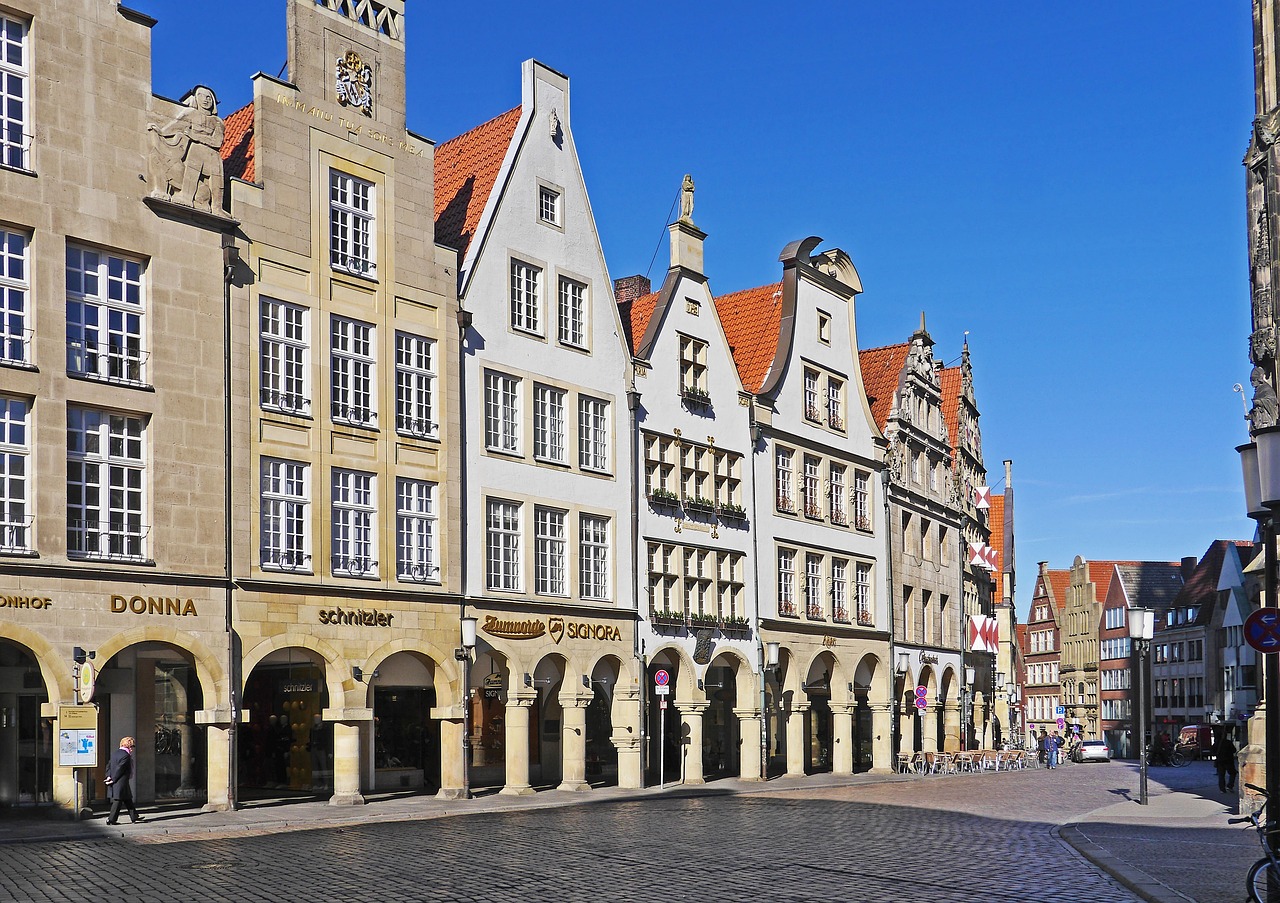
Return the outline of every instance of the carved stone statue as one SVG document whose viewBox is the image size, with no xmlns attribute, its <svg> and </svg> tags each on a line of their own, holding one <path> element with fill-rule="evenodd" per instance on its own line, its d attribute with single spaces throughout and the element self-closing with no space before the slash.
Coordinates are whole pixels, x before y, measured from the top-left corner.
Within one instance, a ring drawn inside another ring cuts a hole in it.
<svg viewBox="0 0 1280 903">
<path fill-rule="evenodd" d="M 1270 384 L 1266 371 L 1261 367 L 1255 366 L 1251 373 L 1251 380 L 1254 390 L 1254 404 L 1249 416 L 1253 430 L 1256 430 L 1276 425 L 1278 411 L 1280 407 L 1275 389 Z"/>
<path fill-rule="evenodd" d="M 1277 351 L 1275 326 L 1264 326 L 1257 329 L 1251 334 L 1249 356 L 1252 363 L 1263 366 L 1275 359 Z"/>
<path fill-rule="evenodd" d="M 223 197 L 223 164 L 219 153 L 223 140 L 223 124 L 217 113 L 216 97 L 211 89 L 199 84 L 187 95 L 185 108 L 169 123 L 162 126 L 148 125 L 148 130 L 153 133 L 149 164 L 152 195 L 221 214 Z"/>
<path fill-rule="evenodd" d="M 694 207 L 694 193 L 695 189 L 694 182 L 690 174 L 685 174 L 683 181 L 680 202 L 680 221 L 691 225 L 693 224 L 692 215 Z"/>
<path fill-rule="evenodd" d="M 554 141 L 558 141 L 560 133 L 560 120 L 557 111 L 554 107 L 549 114 L 548 120 L 550 137 Z"/>
</svg>

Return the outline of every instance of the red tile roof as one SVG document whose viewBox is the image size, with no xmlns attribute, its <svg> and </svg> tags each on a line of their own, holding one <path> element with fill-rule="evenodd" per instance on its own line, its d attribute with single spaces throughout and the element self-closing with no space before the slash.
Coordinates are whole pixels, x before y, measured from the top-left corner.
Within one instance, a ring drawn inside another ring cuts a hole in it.
<svg viewBox="0 0 1280 903">
<path fill-rule="evenodd" d="M 758 392 L 776 355 L 779 341 L 783 286 L 781 282 L 715 297 L 715 305 L 745 391 L 752 393 Z"/>
<path fill-rule="evenodd" d="M 893 406 L 893 402 L 910 347 L 909 343 L 903 343 L 860 351 L 859 358 L 865 392 L 869 399 L 873 417 L 880 430 L 884 431 Z"/>
<path fill-rule="evenodd" d="M 1070 585 L 1070 570 L 1055 570 L 1051 569 L 1047 571 L 1053 595 L 1053 602 L 1056 609 L 1060 611 L 1065 607 L 1066 602 L 1067 590 Z"/>
<path fill-rule="evenodd" d="M 624 331 L 631 353 L 636 355 L 638 348 L 638 343 L 644 336 L 661 294 L 660 292 L 650 292 L 627 302 L 620 302 L 618 305 Z"/>
<path fill-rule="evenodd" d="M 456 249 L 465 257 L 521 116 L 522 109 L 518 106 L 438 146 L 434 153 L 434 191 L 435 240 L 439 243 Z"/>
<path fill-rule="evenodd" d="M 990 544 L 997 552 L 995 573 L 1001 572 L 1004 564 L 1004 495 L 992 495 L 988 517 L 988 523 L 990 534 Z M 996 586 L 996 592 L 1000 593 L 1000 588 Z"/>
<path fill-rule="evenodd" d="M 256 182 L 254 130 L 254 103 L 249 104 L 230 114 L 224 121 L 224 138 L 219 153 L 224 161 L 225 175 L 251 182 Z"/>
<path fill-rule="evenodd" d="M 948 367 L 943 369 L 940 375 L 940 386 L 943 418 L 947 426 L 950 445 L 952 449 L 952 470 L 959 469 L 960 453 L 958 438 L 958 414 L 963 387 L 961 367 Z"/>
</svg>

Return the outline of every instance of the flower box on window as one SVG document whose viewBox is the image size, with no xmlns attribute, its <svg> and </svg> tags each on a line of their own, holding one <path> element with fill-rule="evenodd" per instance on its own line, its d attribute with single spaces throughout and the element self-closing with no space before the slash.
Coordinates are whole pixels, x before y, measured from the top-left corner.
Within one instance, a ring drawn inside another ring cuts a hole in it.
<svg viewBox="0 0 1280 903">
<path fill-rule="evenodd" d="M 839 607 L 835 609 L 833 620 L 843 623 L 849 623 L 849 614 L 846 608 Z"/>
<path fill-rule="evenodd" d="M 792 499 L 786 495 L 778 495 L 776 505 L 778 511 L 786 513 L 796 513 Z"/>
<path fill-rule="evenodd" d="M 809 605 L 807 608 L 807 617 L 811 620 L 825 620 L 825 613 L 821 605 Z"/>
<path fill-rule="evenodd" d="M 869 532 L 873 529 L 869 517 L 862 515 L 858 515 L 855 519 L 855 525 L 856 529 Z"/>
<path fill-rule="evenodd" d="M 686 618 L 683 611 L 659 610 L 651 610 L 650 620 L 653 625 L 660 626 L 683 627 L 686 623 Z"/>
<path fill-rule="evenodd" d="M 750 629 L 750 625 L 747 618 L 742 616 L 729 616 L 722 619 L 721 624 L 721 629 L 727 633 L 747 633 Z"/>
<path fill-rule="evenodd" d="M 738 520 L 746 519 L 746 509 L 742 506 L 729 502 L 725 502 L 720 505 L 717 510 L 717 514 L 722 518 Z"/>
<path fill-rule="evenodd" d="M 806 420 L 816 423 L 822 423 L 824 418 L 823 413 L 816 405 L 806 405 L 805 412 L 805 416 Z"/>
<path fill-rule="evenodd" d="M 870 612 L 864 612 L 866 611 L 858 613 L 857 621 L 859 626 L 864 626 L 869 627 L 874 626 L 874 621 Z"/>
<path fill-rule="evenodd" d="M 806 499 L 804 505 L 804 513 L 807 518 L 821 519 L 823 515 L 821 503 L 815 501 Z"/>
<path fill-rule="evenodd" d="M 694 628 L 717 628 L 719 625 L 719 618 L 717 615 L 708 613 L 690 613 L 688 620 L 690 626 Z"/>
<path fill-rule="evenodd" d="M 715 504 L 712 500 L 696 496 L 683 498 L 683 506 L 686 512 L 693 512 L 711 514 L 715 513 L 716 508 Z"/>
<path fill-rule="evenodd" d="M 696 386 L 686 386 L 682 388 L 682 397 L 687 403 L 698 405 L 709 405 L 711 402 L 711 397 L 709 392 Z"/>
<path fill-rule="evenodd" d="M 779 602 L 779 612 L 780 616 L 791 617 L 798 617 L 797 607 L 794 602 Z"/>
<path fill-rule="evenodd" d="M 838 413 L 829 413 L 827 420 L 829 427 L 835 430 L 843 431 L 845 427 L 843 419 Z"/>
<path fill-rule="evenodd" d="M 661 488 L 656 488 L 651 490 L 648 497 L 650 501 L 654 506 L 661 507 L 680 507 L 680 497 L 674 492 Z"/>
<path fill-rule="evenodd" d="M 830 520 L 833 524 L 843 526 L 848 526 L 848 516 L 843 510 L 836 509 L 831 512 Z"/>
</svg>

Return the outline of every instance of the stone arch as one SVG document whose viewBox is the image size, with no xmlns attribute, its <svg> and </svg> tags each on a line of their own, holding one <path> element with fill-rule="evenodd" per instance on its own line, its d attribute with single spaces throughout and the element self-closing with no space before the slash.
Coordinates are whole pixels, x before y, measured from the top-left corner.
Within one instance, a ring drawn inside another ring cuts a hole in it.
<svg viewBox="0 0 1280 903">
<path fill-rule="evenodd" d="M 0 639 L 9 640 L 27 649 L 37 661 L 51 704 L 66 704 L 74 701 L 74 684 L 71 671 L 57 653 L 52 644 L 30 629 L 12 623 L 0 622 Z"/>
<path fill-rule="evenodd" d="M 304 634 L 281 634 L 261 642 L 245 655 L 243 661 L 243 675 L 248 676 L 271 652 L 290 647 L 302 648 L 315 653 L 326 663 L 325 676 L 330 708 L 365 707 L 365 701 L 361 698 L 354 698 L 355 705 L 349 705 L 348 689 L 356 693 L 356 682 L 348 672 L 344 677 L 345 659 L 330 643 L 313 636 Z M 336 705 L 341 700 L 342 706 Z"/>
<path fill-rule="evenodd" d="M 653 651 L 649 657 L 651 665 L 660 653 L 671 653 L 679 662 L 679 669 L 674 693 L 677 700 L 686 700 L 695 698 L 696 689 L 695 676 L 697 667 L 685 649 L 673 643 L 665 643 Z"/>
<path fill-rule="evenodd" d="M 738 648 L 729 646 L 719 649 L 706 667 L 701 669 L 703 676 L 723 658 L 732 658 L 737 665 L 734 676 L 736 684 L 736 707 L 741 708 L 759 707 L 758 695 L 760 690 L 754 662 Z"/>
<path fill-rule="evenodd" d="M 853 669 L 853 682 L 856 690 L 865 688 L 868 704 L 874 706 L 885 706 L 891 703 L 894 693 L 892 680 L 893 676 L 876 654 L 868 652 L 861 656 Z"/>
<path fill-rule="evenodd" d="M 229 704 L 227 697 L 228 684 L 225 671 L 220 661 L 208 647 L 194 635 L 163 626 L 148 626 L 131 628 L 113 636 L 96 650 L 99 658 L 104 663 L 130 646 L 150 642 L 163 643 L 183 650 L 192 655 L 197 675 L 200 681 L 206 708 L 220 709 Z"/>
<path fill-rule="evenodd" d="M 363 667 L 365 673 L 371 673 L 390 657 L 400 652 L 416 653 L 430 660 L 434 666 L 434 672 L 442 675 L 445 679 L 436 685 L 437 706 L 450 706 L 462 698 L 461 684 L 462 674 L 461 665 L 453 658 L 452 651 L 448 655 L 434 644 L 416 638 L 400 638 L 387 642 L 370 653 L 366 658 Z"/>
</svg>

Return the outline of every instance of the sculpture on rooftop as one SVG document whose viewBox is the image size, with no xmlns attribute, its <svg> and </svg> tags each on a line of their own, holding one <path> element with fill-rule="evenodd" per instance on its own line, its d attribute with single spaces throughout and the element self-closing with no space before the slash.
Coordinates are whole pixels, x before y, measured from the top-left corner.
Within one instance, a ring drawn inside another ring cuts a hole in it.
<svg viewBox="0 0 1280 903">
<path fill-rule="evenodd" d="M 219 152 L 223 141 L 224 131 L 222 120 L 218 117 L 216 96 L 210 88 L 198 84 L 184 99 L 186 105 L 171 122 L 162 126 L 148 124 L 148 131 L 153 133 L 149 158 L 150 179 L 153 196 L 222 214 L 223 198 L 223 163 Z"/>
<path fill-rule="evenodd" d="M 692 215 L 694 207 L 694 193 L 695 189 L 694 182 L 690 174 L 685 174 L 683 181 L 680 200 L 680 214 L 679 221 L 689 225 L 693 225 Z"/>
</svg>

